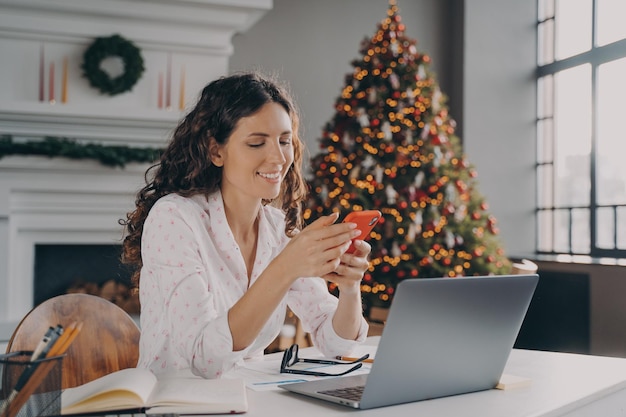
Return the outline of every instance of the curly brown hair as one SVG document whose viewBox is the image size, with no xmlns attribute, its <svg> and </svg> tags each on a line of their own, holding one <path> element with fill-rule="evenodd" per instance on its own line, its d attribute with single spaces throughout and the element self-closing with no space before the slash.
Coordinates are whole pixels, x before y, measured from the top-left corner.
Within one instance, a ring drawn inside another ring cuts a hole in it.
<svg viewBox="0 0 626 417">
<path fill-rule="evenodd" d="M 158 162 L 149 168 L 145 174 L 146 186 L 137 193 L 135 210 L 127 214 L 125 219 L 120 220 L 120 224 L 125 227 L 126 235 L 123 242 L 122 262 L 133 267 L 132 280 L 134 285 L 139 286 L 140 271 L 143 264 L 141 253 L 141 239 L 144 223 L 150 210 L 158 199 L 168 194 L 175 193 L 186 197 L 197 194 L 209 195 L 219 189 L 222 179 L 222 168 L 212 164 L 209 154 L 209 143 L 212 138 L 219 144 L 225 144 L 241 118 L 253 115 L 264 105 L 272 102 L 280 104 L 291 117 L 293 136 L 294 160 L 281 186 L 281 194 L 275 201 L 264 200 L 264 204 L 271 203 L 285 211 L 285 234 L 291 236 L 303 226 L 302 203 L 306 195 L 306 185 L 302 173 L 302 158 L 304 147 L 298 134 L 299 116 L 293 100 L 286 89 L 277 82 L 257 73 L 242 73 L 216 79 L 204 88 L 196 105 L 177 126 L 169 143 Z"/>
</svg>

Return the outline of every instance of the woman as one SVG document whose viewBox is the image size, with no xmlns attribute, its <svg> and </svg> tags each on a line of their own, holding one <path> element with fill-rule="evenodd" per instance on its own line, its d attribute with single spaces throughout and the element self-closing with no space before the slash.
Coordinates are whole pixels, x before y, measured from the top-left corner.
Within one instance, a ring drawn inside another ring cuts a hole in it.
<svg viewBox="0 0 626 417">
<path fill-rule="evenodd" d="M 347 354 L 366 337 L 367 325 L 362 315 L 360 281 L 368 266 L 369 244 L 355 240 L 357 251 L 352 254 L 345 253 L 352 239 L 360 234 L 354 223 L 336 223 L 338 215 L 324 216 L 303 229 L 301 206 L 306 188 L 301 171 L 303 145 L 298 136 L 298 117 L 295 107 L 283 88 L 257 74 L 238 74 L 213 81 L 205 87 L 197 104 L 178 126 L 160 161 L 146 172 L 147 185 L 138 193 L 135 209 L 124 222 L 128 232 L 124 242 L 124 261 L 136 267 L 133 278 L 139 287 L 141 306 L 141 334 L 139 367 L 149 368 L 155 373 L 187 369 L 206 378 L 218 378 L 245 358 L 260 355 L 279 333 L 288 306 L 301 318 L 304 330 L 310 332 L 315 345 L 327 356 Z M 325 279 L 337 283 L 340 292 L 337 298 L 328 292 Z"/>
</svg>

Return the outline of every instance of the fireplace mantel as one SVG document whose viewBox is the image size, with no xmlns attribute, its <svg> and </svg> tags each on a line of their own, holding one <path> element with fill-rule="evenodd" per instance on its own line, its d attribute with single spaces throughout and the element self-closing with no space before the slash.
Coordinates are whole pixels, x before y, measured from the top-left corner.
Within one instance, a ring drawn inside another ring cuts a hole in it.
<svg viewBox="0 0 626 417">
<path fill-rule="evenodd" d="M 97 140 L 101 142 L 114 141 L 157 147 L 165 141 L 172 128 L 207 82 L 228 72 L 228 60 L 233 51 L 232 38 L 236 33 L 244 32 L 272 8 L 272 0 L 175 0 L 147 2 L 143 0 L 100 0 L 96 1 L 72 0 L 3 0 L 0 4 L 0 128 L 0 134 L 29 137 L 45 135 Z M 140 47 L 145 71 L 130 92 L 109 96 L 91 87 L 82 73 L 83 54 L 96 37 L 106 37 L 117 33 Z M 66 103 L 61 102 L 64 67 L 67 62 Z M 51 84 L 54 91 L 54 103 L 50 92 Z M 112 138 L 106 137 L 109 130 Z M 162 104 L 159 108 L 159 94 Z"/>
<path fill-rule="evenodd" d="M 163 147 L 177 123 L 206 83 L 228 72 L 228 62 L 233 50 L 231 37 L 248 29 L 272 8 L 272 0 L 178 0 L 156 1 L 134 0 L 1 0 L 0 8 L 0 135 L 8 135 L 17 139 L 37 139 L 46 136 L 74 138 L 83 142 L 135 146 Z M 117 221 L 134 207 L 134 195 L 143 185 L 143 175 L 148 164 L 131 164 L 123 168 L 111 168 L 90 160 L 75 160 L 29 156 L 11 156 L 0 159 L 0 342 L 8 339 L 18 321 L 33 307 L 34 253 L 36 244 L 120 244 L 123 230 Z M 83 53 L 96 37 L 118 34 L 139 46 L 146 70 L 131 91 L 113 96 L 104 95 L 90 86 L 80 71 Z M 67 62 L 67 102 L 61 102 L 62 73 Z M 159 84 L 170 98 L 169 105 L 158 106 Z M 54 66 L 55 103 L 50 102 L 50 66 Z"/>
</svg>

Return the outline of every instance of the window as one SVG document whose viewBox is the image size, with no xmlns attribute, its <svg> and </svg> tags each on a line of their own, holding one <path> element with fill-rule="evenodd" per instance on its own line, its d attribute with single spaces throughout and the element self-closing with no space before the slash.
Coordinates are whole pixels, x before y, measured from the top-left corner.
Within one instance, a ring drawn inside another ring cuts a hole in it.
<svg viewBox="0 0 626 417">
<path fill-rule="evenodd" d="M 537 252 L 541 254 L 563 254 L 626 258 L 626 152 L 622 151 L 626 138 L 626 22 L 626 0 L 538 0 L 537 141 Z"/>
</svg>

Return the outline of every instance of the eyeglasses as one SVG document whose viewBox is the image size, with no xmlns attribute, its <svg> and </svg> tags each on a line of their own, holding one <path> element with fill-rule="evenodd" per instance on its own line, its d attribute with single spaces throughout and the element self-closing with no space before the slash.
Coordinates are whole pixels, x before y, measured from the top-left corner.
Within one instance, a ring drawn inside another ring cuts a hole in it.
<svg viewBox="0 0 626 417">
<path fill-rule="evenodd" d="M 299 348 L 297 344 L 293 344 L 284 352 L 281 364 L 280 373 L 287 373 L 314 376 L 341 376 L 349 373 L 361 368 L 363 364 L 362 362 L 369 357 L 369 353 L 353 361 L 346 362 L 340 361 L 317 359 L 310 359 L 298 358 L 298 352 Z M 333 365 L 355 365 L 342 373 L 329 373 L 312 371 L 304 369 L 289 369 L 297 363 L 307 363 Z"/>
</svg>

